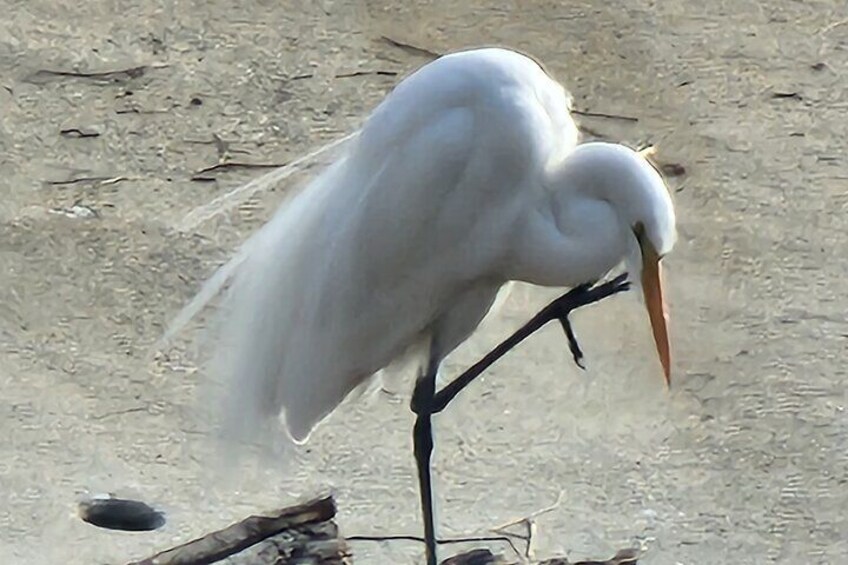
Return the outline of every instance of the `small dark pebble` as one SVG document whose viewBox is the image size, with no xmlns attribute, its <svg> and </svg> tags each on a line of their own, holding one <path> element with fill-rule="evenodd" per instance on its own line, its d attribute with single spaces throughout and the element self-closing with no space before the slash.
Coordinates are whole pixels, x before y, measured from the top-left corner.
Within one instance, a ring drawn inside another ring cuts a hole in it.
<svg viewBox="0 0 848 565">
<path fill-rule="evenodd" d="M 195 106 L 199 106 L 203 104 L 203 102 L 201 98 L 197 97 L 193 97 L 190 101 L 191 105 Z"/>
<path fill-rule="evenodd" d="M 793 91 L 794 92 L 773 92 L 771 96 L 774 99 L 785 99 L 802 100 L 803 98 L 801 94 Z"/>
<path fill-rule="evenodd" d="M 823 62 L 818 62 L 811 65 L 811 69 L 815 71 L 821 71 L 825 69 L 827 65 Z"/>
<path fill-rule="evenodd" d="M 661 165 L 662 172 L 668 176 L 674 177 L 681 176 L 686 174 L 686 169 L 682 164 L 676 163 L 666 163 Z"/>
<path fill-rule="evenodd" d="M 79 502 L 79 515 L 86 522 L 102 528 L 126 531 L 151 531 L 162 527 L 165 523 L 165 518 L 163 513 L 156 510 L 143 502 L 116 498 L 94 498 Z"/>
</svg>

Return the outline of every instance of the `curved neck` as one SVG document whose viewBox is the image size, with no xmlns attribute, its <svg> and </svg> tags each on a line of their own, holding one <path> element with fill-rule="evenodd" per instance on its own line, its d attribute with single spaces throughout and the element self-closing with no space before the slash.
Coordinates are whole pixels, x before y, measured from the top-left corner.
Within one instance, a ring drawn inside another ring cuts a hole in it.
<svg viewBox="0 0 848 565">
<path fill-rule="evenodd" d="M 509 262 L 507 276 L 512 279 L 544 286 L 573 286 L 598 280 L 623 260 L 629 249 L 628 232 L 609 202 L 584 195 L 578 190 L 561 187 L 569 194 L 567 199 L 556 193 L 546 193 L 540 202 L 526 211 L 520 225 Z"/>
</svg>

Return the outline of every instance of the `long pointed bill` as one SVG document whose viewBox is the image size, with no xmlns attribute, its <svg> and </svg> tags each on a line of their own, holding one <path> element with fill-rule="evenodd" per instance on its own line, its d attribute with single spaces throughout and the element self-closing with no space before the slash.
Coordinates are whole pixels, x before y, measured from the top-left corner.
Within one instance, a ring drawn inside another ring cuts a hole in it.
<svg viewBox="0 0 848 565">
<path fill-rule="evenodd" d="M 643 258 L 642 281 L 643 292 L 654 338 L 666 381 L 667 385 L 671 385 L 671 372 L 670 347 L 667 324 L 668 316 L 666 305 L 663 296 L 661 274 L 661 267 L 658 255 L 651 244 L 646 241 L 641 245 Z"/>
</svg>

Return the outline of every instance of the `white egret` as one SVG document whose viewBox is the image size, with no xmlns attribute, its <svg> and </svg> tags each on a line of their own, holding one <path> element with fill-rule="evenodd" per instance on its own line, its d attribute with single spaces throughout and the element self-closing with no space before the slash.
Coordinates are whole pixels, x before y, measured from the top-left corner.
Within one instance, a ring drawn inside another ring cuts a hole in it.
<svg viewBox="0 0 848 565">
<path fill-rule="evenodd" d="M 228 376 L 229 430 L 250 438 L 266 422 L 280 417 L 291 439 L 299 443 L 354 390 L 415 345 L 426 348 L 426 366 L 417 381 L 411 407 L 417 415 L 414 440 L 422 503 L 428 565 L 436 562 L 430 479 L 431 417 L 488 365 L 547 321 L 561 320 L 576 358 L 579 354 L 566 318 L 570 310 L 627 288 L 622 278 L 595 288 L 589 288 L 623 261 L 641 285 L 666 380 L 670 375 L 670 357 L 659 262 L 675 242 L 675 212 L 663 178 L 640 153 L 608 142 L 579 144 L 568 93 L 532 59 L 507 49 L 489 48 L 449 54 L 426 65 L 402 81 L 373 112 L 341 158 L 276 213 L 245 245 L 224 304 L 217 370 Z M 490 309 L 500 288 L 511 280 L 541 285 L 575 287 L 452 385 L 436 392 L 436 374 L 443 359 L 472 333 Z"/>
</svg>

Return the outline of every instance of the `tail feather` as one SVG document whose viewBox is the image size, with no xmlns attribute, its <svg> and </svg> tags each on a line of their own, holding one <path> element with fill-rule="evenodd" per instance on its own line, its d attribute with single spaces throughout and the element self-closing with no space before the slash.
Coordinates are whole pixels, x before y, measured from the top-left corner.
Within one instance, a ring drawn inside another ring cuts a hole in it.
<svg viewBox="0 0 848 565">
<path fill-rule="evenodd" d="M 315 353 L 319 351 L 333 351 L 334 334 L 323 326 L 317 315 L 323 292 L 316 282 L 325 279 L 326 259 L 316 258 L 313 250 L 324 248 L 324 217 L 329 201 L 337 205 L 345 185 L 338 180 L 345 177 L 345 162 L 343 158 L 322 174 L 304 191 L 278 210 L 272 219 L 246 243 L 243 249 L 209 286 L 207 296 L 220 287 L 222 280 L 232 274 L 232 283 L 225 293 L 209 342 L 213 348 L 207 377 L 223 386 L 223 432 L 227 437 L 241 441 L 251 441 L 270 424 L 284 423 L 290 440 L 296 443 L 305 442 L 315 425 L 330 413 L 363 378 L 340 364 L 339 359 Z"/>
</svg>

